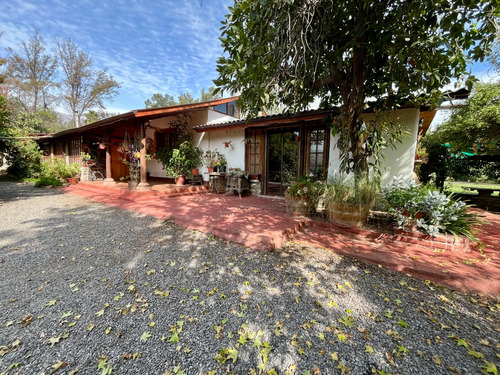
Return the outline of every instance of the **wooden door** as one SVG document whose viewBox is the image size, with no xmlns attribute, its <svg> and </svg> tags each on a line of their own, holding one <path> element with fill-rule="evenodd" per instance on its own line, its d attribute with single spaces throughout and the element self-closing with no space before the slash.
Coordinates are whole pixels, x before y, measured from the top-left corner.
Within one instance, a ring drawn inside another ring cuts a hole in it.
<svg viewBox="0 0 500 375">
<path fill-rule="evenodd" d="M 112 142 L 111 147 L 111 155 L 112 163 L 111 167 L 112 175 L 113 179 L 118 180 L 122 177 L 126 177 L 129 174 L 127 166 L 121 162 L 121 158 L 124 157 L 122 153 L 118 152 L 119 145 L 117 144 L 113 144 L 116 142 Z"/>
</svg>

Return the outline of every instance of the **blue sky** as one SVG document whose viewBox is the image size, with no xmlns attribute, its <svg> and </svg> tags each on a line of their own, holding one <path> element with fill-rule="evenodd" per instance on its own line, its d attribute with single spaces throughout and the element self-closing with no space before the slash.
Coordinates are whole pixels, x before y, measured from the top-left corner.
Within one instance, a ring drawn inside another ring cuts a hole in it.
<svg viewBox="0 0 500 375">
<path fill-rule="evenodd" d="M 109 112 L 123 112 L 144 107 L 144 101 L 156 92 L 167 93 L 176 97 L 183 92 L 190 92 L 193 97 L 199 97 L 201 89 L 210 87 L 217 76 L 215 69 L 217 59 L 222 53 L 219 39 L 221 23 L 233 0 L 167 0 L 151 1 L 121 0 L 8 0 L 0 4 L 0 31 L 5 32 L 0 42 L 0 56 L 6 56 L 5 46 L 17 49 L 22 41 L 27 41 L 36 27 L 51 49 L 56 38 L 70 38 L 93 57 L 96 68 L 106 68 L 122 85 L 119 95 L 107 107 Z M 495 77 L 487 64 L 475 64 L 471 70 L 483 81 L 488 81 Z M 443 118 L 447 111 L 440 111 L 438 118 Z"/>
<path fill-rule="evenodd" d="M 183 92 L 190 92 L 193 97 L 199 97 L 201 89 L 213 86 L 212 80 L 217 77 L 215 69 L 217 59 L 222 53 L 219 39 L 221 23 L 232 0 L 164 0 L 160 1 L 110 0 L 95 1 L 87 0 L 8 0 L 0 4 L 0 29 L 4 34 L 1 40 L 0 56 L 6 56 L 5 48 L 10 47 L 16 50 L 22 41 L 28 40 L 36 27 L 51 49 L 56 38 L 69 38 L 92 56 L 96 67 L 105 68 L 122 84 L 120 93 L 108 107 L 110 112 L 121 112 L 144 107 L 144 101 L 156 92 L 167 93 L 176 97 Z"/>
</svg>

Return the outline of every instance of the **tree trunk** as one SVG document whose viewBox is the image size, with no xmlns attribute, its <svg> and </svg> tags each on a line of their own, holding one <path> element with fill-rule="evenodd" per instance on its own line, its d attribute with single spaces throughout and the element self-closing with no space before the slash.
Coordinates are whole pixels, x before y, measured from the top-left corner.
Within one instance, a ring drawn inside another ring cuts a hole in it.
<svg viewBox="0 0 500 375">
<path fill-rule="evenodd" d="M 366 148 L 366 134 L 362 133 L 363 125 L 362 116 L 365 98 L 364 91 L 365 69 L 366 50 L 361 47 L 355 47 L 353 53 L 353 64 L 351 68 L 351 80 L 343 87 L 341 87 L 341 93 L 343 100 L 343 104 L 341 110 L 341 128 L 340 136 L 345 138 L 342 140 L 343 148 L 341 155 L 346 171 L 353 172 L 356 174 L 367 173 L 369 168 L 368 155 Z M 362 44 L 361 39 L 358 43 Z"/>
</svg>

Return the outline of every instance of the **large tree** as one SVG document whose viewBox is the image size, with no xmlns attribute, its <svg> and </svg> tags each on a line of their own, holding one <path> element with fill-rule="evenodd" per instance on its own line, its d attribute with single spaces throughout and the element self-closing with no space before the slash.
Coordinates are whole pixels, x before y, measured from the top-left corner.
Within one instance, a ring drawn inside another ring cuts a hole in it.
<svg viewBox="0 0 500 375">
<path fill-rule="evenodd" d="M 463 78 L 467 70 L 467 62 L 483 59 L 495 37 L 500 6 L 495 0 L 421 0 L 417 1 L 395 0 L 237 0 L 223 23 L 221 40 L 225 55 L 218 60 L 219 77 L 215 82 L 220 88 L 241 93 L 240 106 L 252 114 L 274 103 L 282 103 L 292 110 L 305 109 L 317 97 L 321 97 L 323 108 L 340 104 L 340 116 L 332 121 L 345 171 L 363 172 L 368 170 L 368 160 L 374 149 L 370 147 L 370 135 L 379 131 L 379 123 L 364 123 L 361 116 L 368 98 L 378 99 L 377 111 L 393 108 L 400 99 L 412 96 L 416 98 L 423 94 L 427 100 L 437 99 L 440 88 L 456 79 Z"/>
<path fill-rule="evenodd" d="M 41 109 L 47 109 L 54 99 L 51 93 L 56 86 L 57 59 L 54 55 L 45 53 L 46 46 L 43 38 L 36 29 L 28 41 L 22 41 L 20 52 L 16 53 L 11 49 L 12 56 L 8 59 L 7 70 L 9 90 L 12 99 L 15 98 L 17 104 L 23 111 L 34 113 Z"/>
<path fill-rule="evenodd" d="M 103 70 L 93 68 L 93 60 L 88 53 L 83 50 L 69 39 L 62 41 L 58 41 L 57 46 L 58 55 L 64 76 L 62 83 L 63 93 L 63 101 L 74 117 L 76 126 L 79 126 L 82 117 L 87 110 L 94 108 L 105 110 L 104 102 L 111 100 L 117 95 L 120 84 L 114 80 L 112 75 Z"/>
</svg>

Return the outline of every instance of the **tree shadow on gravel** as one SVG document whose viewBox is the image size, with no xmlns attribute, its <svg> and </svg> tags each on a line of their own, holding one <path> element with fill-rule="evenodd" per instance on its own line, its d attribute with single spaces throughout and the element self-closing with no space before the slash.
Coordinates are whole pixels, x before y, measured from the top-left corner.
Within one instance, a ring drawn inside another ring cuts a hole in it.
<svg viewBox="0 0 500 375">
<path fill-rule="evenodd" d="M 68 364 L 57 373 L 95 374 L 111 367 L 116 374 L 259 374 L 311 374 L 434 373 L 479 373 L 482 366 L 495 362 L 499 344 L 498 309 L 493 300 L 478 295 L 467 295 L 382 268 L 335 255 L 327 250 L 310 248 L 291 243 L 273 252 L 257 251 L 226 243 L 204 233 L 182 229 L 174 224 L 66 195 L 44 197 L 43 206 L 35 206 L 30 200 L 8 203 L 16 206 L 10 222 L 0 233 L 0 271 L 4 276 L 0 281 L 0 374 L 15 365 L 20 373 L 50 373 L 58 363 Z"/>
</svg>

